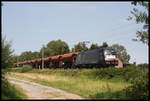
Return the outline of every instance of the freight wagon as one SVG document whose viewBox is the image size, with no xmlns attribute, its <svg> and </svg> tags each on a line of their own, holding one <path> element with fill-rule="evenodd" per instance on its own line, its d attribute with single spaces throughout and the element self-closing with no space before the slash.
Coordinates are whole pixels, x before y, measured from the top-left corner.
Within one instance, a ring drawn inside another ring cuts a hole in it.
<svg viewBox="0 0 150 101">
<path fill-rule="evenodd" d="M 40 58 L 32 60 L 25 61 L 16 63 L 13 64 L 17 65 L 22 66 L 27 64 L 32 66 L 34 68 L 42 68 L 42 61 L 44 61 L 44 68 L 80 68 L 87 67 L 85 68 L 98 67 L 105 67 L 114 66 L 118 65 L 118 60 L 116 56 L 116 51 L 114 49 L 108 48 L 97 48 L 99 49 L 87 50 L 88 51 L 74 52 L 70 53 L 61 55 L 47 57 L 45 58 Z"/>
</svg>

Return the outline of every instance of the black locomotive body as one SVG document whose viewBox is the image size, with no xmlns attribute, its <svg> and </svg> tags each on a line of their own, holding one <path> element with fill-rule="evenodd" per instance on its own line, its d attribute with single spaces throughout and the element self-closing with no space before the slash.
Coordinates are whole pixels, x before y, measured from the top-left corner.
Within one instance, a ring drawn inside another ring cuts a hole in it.
<svg viewBox="0 0 150 101">
<path fill-rule="evenodd" d="M 102 67 L 109 66 L 113 66 L 118 65 L 118 62 L 116 57 L 116 53 L 114 49 L 106 48 L 97 48 L 99 49 L 87 50 L 88 51 L 79 52 L 76 58 L 76 66 L 77 66 L 81 67 L 79 66 L 85 67 L 83 66 L 89 67 L 93 67 L 93 66 L 97 67 L 102 66 Z"/>
</svg>

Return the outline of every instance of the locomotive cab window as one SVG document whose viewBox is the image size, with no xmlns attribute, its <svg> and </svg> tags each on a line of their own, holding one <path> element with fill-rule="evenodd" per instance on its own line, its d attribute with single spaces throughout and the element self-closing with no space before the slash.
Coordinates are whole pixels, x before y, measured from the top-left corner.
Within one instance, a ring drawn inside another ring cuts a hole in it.
<svg viewBox="0 0 150 101">
<path fill-rule="evenodd" d="M 115 50 L 111 49 L 106 49 L 108 50 L 105 50 L 104 54 L 107 55 L 116 55 L 116 54 Z"/>
<path fill-rule="evenodd" d="M 112 48 L 111 53 L 112 55 L 116 55 L 115 49 L 114 51 Z"/>
<path fill-rule="evenodd" d="M 104 54 L 105 52 L 105 55 L 111 55 L 111 51 L 109 50 L 105 50 Z"/>
<path fill-rule="evenodd" d="M 116 54 L 115 50 L 111 49 L 105 49 L 104 53 L 105 57 L 105 60 L 115 59 L 116 58 Z"/>
</svg>

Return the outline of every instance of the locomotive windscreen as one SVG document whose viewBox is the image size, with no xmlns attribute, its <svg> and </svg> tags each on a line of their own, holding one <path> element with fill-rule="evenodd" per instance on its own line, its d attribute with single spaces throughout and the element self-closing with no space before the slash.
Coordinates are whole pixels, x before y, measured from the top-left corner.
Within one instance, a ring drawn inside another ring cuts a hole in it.
<svg viewBox="0 0 150 101">
<path fill-rule="evenodd" d="M 110 55 L 116 55 L 116 51 L 113 49 L 106 49 L 105 52 L 105 54 Z"/>
<path fill-rule="evenodd" d="M 113 49 L 105 49 L 104 53 L 105 57 L 105 60 L 116 59 L 116 51 Z"/>
</svg>

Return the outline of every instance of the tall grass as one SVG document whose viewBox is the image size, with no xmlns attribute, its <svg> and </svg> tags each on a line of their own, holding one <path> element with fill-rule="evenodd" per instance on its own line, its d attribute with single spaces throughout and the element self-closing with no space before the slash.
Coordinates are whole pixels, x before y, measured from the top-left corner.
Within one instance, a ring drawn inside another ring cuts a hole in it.
<svg viewBox="0 0 150 101">
<path fill-rule="evenodd" d="M 22 99 L 27 99 L 27 97 L 23 92 L 22 88 L 19 87 L 19 86 L 11 84 L 6 80 L 8 79 L 3 78 L 2 81 L 1 86 L 2 90 L 1 94 L 2 96 L 2 100 L 20 100 L 18 99 L 22 100 L 20 99 L 24 100 Z"/>
<path fill-rule="evenodd" d="M 125 93 L 128 92 L 128 87 L 133 87 L 134 84 L 132 83 L 135 78 L 139 77 L 140 74 L 141 76 L 142 69 L 137 67 L 133 65 L 134 66 L 129 66 L 125 68 L 119 69 L 115 68 L 111 68 L 91 69 L 46 69 L 40 70 L 34 69 L 26 73 L 13 73 L 12 75 L 15 77 L 23 78 L 29 80 L 40 83 L 45 85 L 54 87 L 62 89 L 73 93 L 78 94 L 85 98 L 90 99 L 132 99 L 132 96 L 129 96 Z M 145 87 L 143 91 L 144 93 L 145 91 Z M 138 89 L 138 87 L 135 88 Z"/>
<path fill-rule="evenodd" d="M 74 70 L 68 69 L 69 70 L 61 69 L 49 69 L 51 70 L 46 69 L 44 70 L 33 70 L 26 73 L 14 73 L 12 74 L 13 76 L 22 78 L 36 82 L 49 86 L 50 86 L 62 89 L 70 92 L 73 93 L 83 96 L 85 98 L 90 99 L 103 99 L 103 97 L 98 97 L 98 98 L 95 96 L 99 93 L 108 93 L 108 87 L 111 94 L 117 91 L 121 90 L 127 86 L 131 85 L 130 84 L 122 81 L 113 82 L 105 79 L 101 80 L 102 79 L 96 79 L 92 76 L 91 75 L 95 72 L 91 72 L 94 70 L 87 69 L 83 69 L 77 70 L 79 69 Z M 118 97 L 113 96 L 116 98 Z"/>
<path fill-rule="evenodd" d="M 2 91 L 1 92 L 2 100 L 12 100 L 10 99 L 16 100 L 27 99 L 27 97 L 24 93 L 22 88 L 19 88 L 21 87 L 10 83 L 9 83 L 6 77 L 6 75 L 8 75 L 11 70 L 12 72 L 12 69 L 10 68 L 5 68 L 7 69 L 2 69 L 2 74 L 1 83 L 1 87 Z"/>
</svg>

